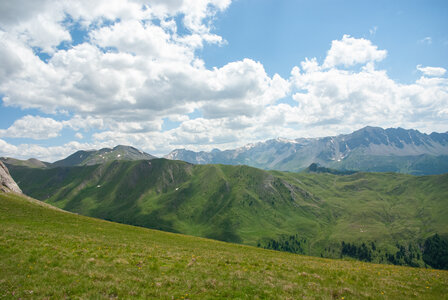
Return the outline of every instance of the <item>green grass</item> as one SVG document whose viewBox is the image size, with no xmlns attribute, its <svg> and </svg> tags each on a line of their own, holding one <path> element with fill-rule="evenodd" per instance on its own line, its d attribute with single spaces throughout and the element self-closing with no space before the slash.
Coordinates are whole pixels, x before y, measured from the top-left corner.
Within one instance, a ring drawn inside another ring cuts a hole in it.
<svg viewBox="0 0 448 300">
<path fill-rule="evenodd" d="M 38 169 L 11 167 L 10 172 L 25 193 L 63 209 L 81 214 L 133 225 L 251 245 L 255 245 L 267 238 L 274 239 L 283 234 L 292 235 L 298 234 L 310 242 L 305 254 L 338 258 L 340 254 L 335 249 L 343 242 L 375 242 L 381 250 L 393 252 L 397 244 L 422 244 L 425 239 L 437 233 L 443 237 L 448 237 L 448 174 L 431 176 L 416 176 L 392 173 L 357 173 L 350 175 L 295 173 L 262 170 L 245 166 L 213 165 L 193 165 L 178 161 L 156 159 L 149 161 L 117 161 L 102 165 L 66 168 Z M 418 265 L 425 265 L 420 258 Z"/>
<path fill-rule="evenodd" d="M 303 256 L 216 241 L 118 224 L 59 211 L 20 196 L 1 193 L 0 201 L 0 298 L 10 299 L 27 298 L 39 299 L 44 298 L 60 299 L 65 298 L 98 298 L 216 299 L 243 298 L 257 299 L 363 299 L 447 299 L 448 289 L 448 271 L 370 264 L 353 261 L 334 260 Z"/>
<path fill-rule="evenodd" d="M 346 158 L 340 161 L 335 161 L 327 163 L 327 165 L 333 168 L 351 170 L 362 170 L 368 172 L 395 172 L 418 175 L 433 174 L 442 174 L 448 171 L 448 155 L 435 156 L 426 154 L 414 156 L 374 155 L 369 155 L 365 154 L 360 151 L 354 151 Z"/>
</svg>

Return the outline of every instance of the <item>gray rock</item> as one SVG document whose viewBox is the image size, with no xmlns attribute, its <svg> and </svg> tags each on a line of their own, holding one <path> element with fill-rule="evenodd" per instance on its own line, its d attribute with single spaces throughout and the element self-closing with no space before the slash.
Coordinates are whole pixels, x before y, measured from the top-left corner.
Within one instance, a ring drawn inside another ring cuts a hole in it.
<svg viewBox="0 0 448 300">
<path fill-rule="evenodd" d="M 0 190 L 4 191 L 5 192 L 9 192 L 22 193 L 21 189 L 19 187 L 13 179 L 10 174 L 9 171 L 5 165 L 0 160 Z"/>
</svg>

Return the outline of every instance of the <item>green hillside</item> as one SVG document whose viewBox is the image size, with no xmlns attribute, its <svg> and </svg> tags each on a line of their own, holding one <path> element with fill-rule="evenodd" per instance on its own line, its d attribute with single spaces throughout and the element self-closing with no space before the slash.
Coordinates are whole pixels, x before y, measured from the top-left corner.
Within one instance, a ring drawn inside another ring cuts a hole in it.
<svg viewBox="0 0 448 300">
<path fill-rule="evenodd" d="M 448 292 L 448 271 L 371 264 L 353 261 L 333 260 L 309 257 L 163 232 L 113 223 L 63 212 L 21 196 L 0 193 L 0 297 L 7 299 L 30 298 L 34 299 L 89 298 L 100 299 L 104 298 L 211 299 L 247 298 L 282 299 L 404 299 L 446 299 Z"/>
<path fill-rule="evenodd" d="M 448 168 L 448 156 L 446 155 L 435 156 L 424 154 L 416 156 L 366 155 L 359 152 L 355 152 L 343 160 L 328 163 L 329 167 L 345 170 L 363 170 L 367 172 L 393 172 L 416 175 L 435 174 L 442 174 L 447 172 Z"/>
<path fill-rule="evenodd" d="M 103 148 L 99 150 L 87 150 L 89 151 L 81 150 L 76 152 L 69 156 L 64 159 L 55 162 L 49 165 L 51 167 L 62 167 L 85 166 L 107 163 L 108 162 L 120 160 L 150 160 L 156 158 L 156 157 L 130 146 L 119 145 L 112 148 Z"/>
<path fill-rule="evenodd" d="M 65 168 L 37 169 L 10 166 L 10 173 L 26 194 L 66 210 L 117 222 L 233 242 L 285 250 L 282 240 L 293 235 L 300 245 L 298 253 L 334 258 L 344 256 L 375 262 L 424 266 L 422 246 L 426 239 L 437 233 L 445 240 L 448 236 L 448 174 L 433 176 L 417 176 L 389 173 L 357 173 L 350 175 L 342 175 L 265 171 L 245 166 L 207 165 L 192 165 L 184 162 L 155 159 L 150 161 L 116 161 L 101 165 Z M 369 246 L 367 256 L 343 251 L 342 242 L 352 244 L 360 249 L 363 243 Z"/>
<path fill-rule="evenodd" d="M 0 161 L 8 165 L 23 166 L 23 167 L 36 168 L 46 168 L 52 164 L 49 163 L 40 161 L 32 158 L 27 160 L 22 160 L 9 157 L 0 157 Z"/>
</svg>

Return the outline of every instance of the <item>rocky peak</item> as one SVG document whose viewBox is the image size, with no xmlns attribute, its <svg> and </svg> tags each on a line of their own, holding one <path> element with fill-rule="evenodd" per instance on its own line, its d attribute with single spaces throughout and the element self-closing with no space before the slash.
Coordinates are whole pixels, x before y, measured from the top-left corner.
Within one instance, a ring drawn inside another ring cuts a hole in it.
<svg viewBox="0 0 448 300">
<path fill-rule="evenodd" d="M 19 187 L 13 179 L 10 174 L 9 171 L 5 165 L 0 160 L 0 190 L 6 192 L 11 192 L 22 193 L 21 189 Z"/>
</svg>

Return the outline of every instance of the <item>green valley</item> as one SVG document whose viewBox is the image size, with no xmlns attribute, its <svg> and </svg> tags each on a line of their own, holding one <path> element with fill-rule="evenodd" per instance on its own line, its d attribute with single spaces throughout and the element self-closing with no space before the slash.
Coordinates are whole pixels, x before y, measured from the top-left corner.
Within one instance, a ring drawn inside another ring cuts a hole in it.
<svg viewBox="0 0 448 300">
<path fill-rule="evenodd" d="M 285 236 L 296 236 L 303 241 L 300 253 L 331 258 L 359 257 L 343 251 L 342 242 L 361 250 L 362 244 L 374 245 L 375 251 L 367 261 L 404 264 L 415 266 L 426 266 L 421 250 L 425 240 L 438 233 L 445 240 L 448 236 L 448 188 L 448 175 L 418 176 L 390 173 L 356 173 L 347 175 L 323 173 L 294 173 L 262 170 L 246 166 L 212 165 L 193 165 L 185 162 L 162 159 L 154 159 L 150 161 L 115 161 L 99 165 L 44 169 L 9 166 L 11 174 L 26 194 L 68 211 L 122 223 L 255 246 L 268 247 L 270 242 L 283 240 Z M 411 259 L 398 261 L 402 249 L 406 252 L 414 252 Z"/>
</svg>

